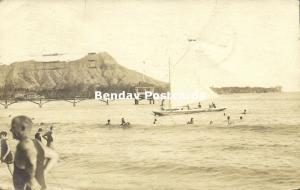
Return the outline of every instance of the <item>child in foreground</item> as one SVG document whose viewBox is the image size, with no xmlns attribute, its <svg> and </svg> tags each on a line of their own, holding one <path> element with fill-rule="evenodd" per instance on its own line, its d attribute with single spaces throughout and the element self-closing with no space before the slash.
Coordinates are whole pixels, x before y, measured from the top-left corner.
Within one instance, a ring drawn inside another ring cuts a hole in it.
<svg viewBox="0 0 300 190">
<path fill-rule="evenodd" d="M 11 125 L 11 131 L 13 135 L 13 138 L 19 141 L 16 147 L 15 159 L 14 164 L 13 180 L 13 184 L 16 190 L 43 190 L 47 188 L 45 178 L 45 174 L 47 174 L 51 168 L 55 165 L 58 160 L 58 154 L 52 149 L 45 146 L 39 141 L 30 139 L 31 130 L 33 125 L 32 121 L 29 117 L 25 116 L 18 116 L 13 119 Z"/>
</svg>

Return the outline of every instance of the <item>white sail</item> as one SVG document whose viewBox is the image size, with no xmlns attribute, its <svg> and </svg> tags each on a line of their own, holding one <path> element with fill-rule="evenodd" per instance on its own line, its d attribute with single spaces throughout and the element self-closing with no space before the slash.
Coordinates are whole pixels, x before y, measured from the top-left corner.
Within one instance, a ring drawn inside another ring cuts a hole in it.
<svg viewBox="0 0 300 190">
<path fill-rule="evenodd" d="M 200 102 L 204 100 L 211 100 L 217 96 L 210 88 L 210 82 L 209 78 L 210 73 L 214 70 L 211 66 L 210 61 L 199 50 L 199 46 L 194 46 L 186 55 L 182 60 L 178 63 L 171 64 L 171 84 L 170 86 L 172 95 L 183 95 L 184 97 L 180 96 L 180 97 L 176 96 L 171 99 L 171 108 L 176 108 Z"/>
</svg>

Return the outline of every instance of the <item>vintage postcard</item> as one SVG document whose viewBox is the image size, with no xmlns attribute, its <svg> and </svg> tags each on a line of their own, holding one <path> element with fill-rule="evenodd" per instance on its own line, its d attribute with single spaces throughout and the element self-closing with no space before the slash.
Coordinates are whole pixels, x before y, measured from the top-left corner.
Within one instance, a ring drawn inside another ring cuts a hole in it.
<svg viewBox="0 0 300 190">
<path fill-rule="evenodd" d="M 294 0 L 77 0 L 0 0 L 0 157 L 0 190 L 205 190 L 300 190 L 300 96 L 299 1 Z"/>
</svg>

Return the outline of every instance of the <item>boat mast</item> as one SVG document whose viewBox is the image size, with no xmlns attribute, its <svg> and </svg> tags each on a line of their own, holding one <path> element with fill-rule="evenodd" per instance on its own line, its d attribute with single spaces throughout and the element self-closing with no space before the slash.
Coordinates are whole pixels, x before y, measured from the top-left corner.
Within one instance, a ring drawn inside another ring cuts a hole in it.
<svg viewBox="0 0 300 190">
<path fill-rule="evenodd" d="M 142 78 L 143 76 L 143 82 L 145 82 L 145 61 L 143 61 L 143 73 Z"/>
<path fill-rule="evenodd" d="M 171 90 L 171 65 L 170 56 L 169 59 L 169 91 L 170 95 L 169 100 L 169 109 L 171 109 L 171 95 L 172 97 Z"/>
</svg>

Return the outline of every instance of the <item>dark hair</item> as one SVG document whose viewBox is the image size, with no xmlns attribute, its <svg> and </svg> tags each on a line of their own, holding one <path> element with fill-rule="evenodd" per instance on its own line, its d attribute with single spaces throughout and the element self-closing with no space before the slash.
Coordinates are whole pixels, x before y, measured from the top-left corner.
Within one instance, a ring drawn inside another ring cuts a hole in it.
<svg viewBox="0 0 300 190">
<path fill-rule="evenodd" d="M 7 132 L 5 131 L 1 131 L 0 134 L 0 136 L 4 135 L 2 136 L 7 136 Z"/>
<path fill-rule="evenodd" d="M 42 132 L 43 130 L 44 129 L 40 128 L 39 127 L 38 132 Z"/>
</svg>

